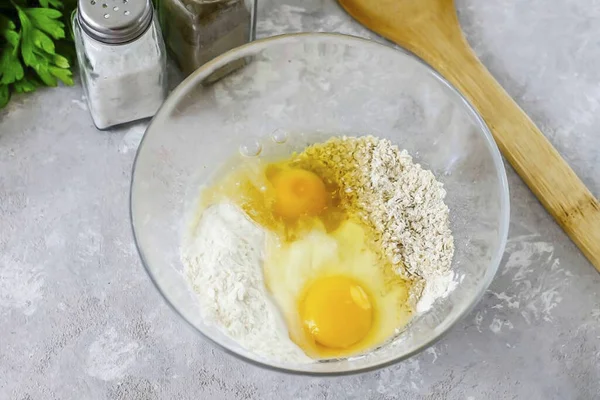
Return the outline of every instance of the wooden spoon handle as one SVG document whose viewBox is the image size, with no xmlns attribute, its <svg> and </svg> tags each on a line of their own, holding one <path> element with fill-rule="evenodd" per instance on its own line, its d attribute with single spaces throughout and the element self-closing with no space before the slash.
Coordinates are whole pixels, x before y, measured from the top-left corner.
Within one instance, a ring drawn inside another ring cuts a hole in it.
<svg viewBox="0 0 600 400">
<path fill-rule="evenodd" d="M 377 33 L 408 49 L 429 63 L 456 87 L 478 111 L 489 127 L 502 153 L 543 205 L 596 268 L 600 272 L 600 204 L 533 122 L 510 97 L 478 59 L 468 44 L 460 28 L 452 1 L 424 2 L 420 0 L 403 1 L 339 0 L 342 5 L 350 15 Z M 431 5 L 429 14 L 425 13 L 424 3 Z"/>
</svg>

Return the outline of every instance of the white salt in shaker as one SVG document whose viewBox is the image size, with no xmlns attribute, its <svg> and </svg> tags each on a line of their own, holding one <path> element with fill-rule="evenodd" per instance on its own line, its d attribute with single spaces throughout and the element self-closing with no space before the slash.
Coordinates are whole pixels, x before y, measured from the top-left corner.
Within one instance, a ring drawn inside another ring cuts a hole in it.
<svg viewBox="0 0 600 400">
<path fill-rule="evenodd" d="M 88 106 L 94 123 L 98 129 L 105 129 L 115 125 L 153 116 L 161 105 L 167 93 L 166 52 L 159 26 L 154 17 L 154 11 L 150 0 L 79 0 L 77 10 L 73 18 L 73 27 L 82 83 L 87 97 Z"/>
</svg>

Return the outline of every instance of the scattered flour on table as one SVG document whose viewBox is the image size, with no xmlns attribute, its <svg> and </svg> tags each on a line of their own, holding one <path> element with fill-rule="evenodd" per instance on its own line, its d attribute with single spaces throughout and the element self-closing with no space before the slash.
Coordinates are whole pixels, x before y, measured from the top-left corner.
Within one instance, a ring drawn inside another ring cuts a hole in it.
<svg viewBox="0 0 600 400">
<path fill-rule="evenodd" d="M 210 207 L 204 211 L 198 225 L 184 244 L 182 251 L 182 259 L 184 266 L 184 273 L 196 294 L 202 315 L 206 322 L 215 326 L 246 349 L 260 356 L 282 362 L 307 363 L 312 361 L 303 351 L 290 340 L 285 323 L 269 296 L 265 287 L 262 266 L 266 232 L 248 219 L 242 211 L 232 204 L 222 203 Z"/>
</svg>

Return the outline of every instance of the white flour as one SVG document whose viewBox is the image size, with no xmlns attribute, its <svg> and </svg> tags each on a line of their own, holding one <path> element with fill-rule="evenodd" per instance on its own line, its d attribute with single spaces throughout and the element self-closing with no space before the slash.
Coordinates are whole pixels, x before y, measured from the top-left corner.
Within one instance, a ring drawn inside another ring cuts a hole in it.
<svg viewBox="0 0 600 400">
<path fill-rule="evenodd" d="M 455 274 L 451 271 L 444 272 L 431 274 L 425 278 L 425 284 L 421 295 L 416 305 L 416 313 L 422 313 L 430 310 L 433 305 L 438 298 L 444 298 L 455 289 L 458 283 L 455 279 Z"/>
<path fill-rule="evenodd" d="M 244 348 L 266 358 L 283 362 L 307 363 L 313 361 L 289 339 L 286 326 L 278 311 L 270 299 L 264 284 L 262 266 L 265 231 L 247 219 L 244 213 L 232 204 L 217 204 L 205 210 L 199 223 L 183 248 L 182 259 L 185 268 L 184 272 L 197 296 L 202 315 L 206 322 L 214 325 Z"/>
</svg>

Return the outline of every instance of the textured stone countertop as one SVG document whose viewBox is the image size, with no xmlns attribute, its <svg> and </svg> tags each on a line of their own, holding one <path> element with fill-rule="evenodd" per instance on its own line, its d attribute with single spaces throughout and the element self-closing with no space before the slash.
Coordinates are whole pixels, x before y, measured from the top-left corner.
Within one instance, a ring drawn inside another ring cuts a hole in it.
<svg viewBox="0 0 600 400">
<path fill-rule="evenodd" d="M 511 227 L 505 255 L 492 286 L 476 309 L 435 346 L 399 365 L 363 375 L 329 379 L 288 376 L 259 369 L 227 355 L 202 340 L 167 306 L 145 273 L 135 249 L 129 224 L 128 199 L 131 165 L 145 126 L 143 122 L 105 133 L 94 129 L 79 84 L 17 97 L 0 114 L 0 399 L 20 400 L 95 399 L 489 399 L 600 399 L 600 276 L 561 231 L 509 166 L 507 170 L 511 193 Z M 595 0 L 458 0 L 457 5 L 464 30 L 479 56 L 501 83 L 546 134 L 596 196 L 600 196 L 600 3 Z M 376 38 L 345 15 L 333 0 L 260 1 L 258 36 L 301 31 L 332 31 Z"/>
</svg>

